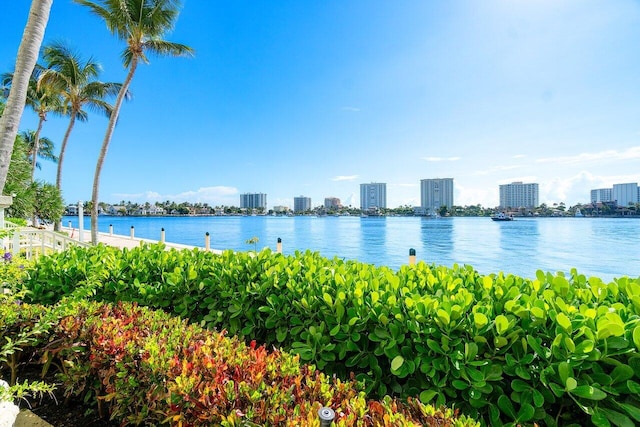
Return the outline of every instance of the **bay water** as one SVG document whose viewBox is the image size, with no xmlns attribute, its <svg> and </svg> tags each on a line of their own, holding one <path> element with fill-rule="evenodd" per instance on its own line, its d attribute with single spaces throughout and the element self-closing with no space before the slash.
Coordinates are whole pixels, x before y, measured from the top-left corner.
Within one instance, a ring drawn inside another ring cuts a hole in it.
<svg viewBox="0 0 640 427">
<path fill-rule="evenodd" d="M 568 273 L 574 267 L 582 274 L 607 280 L 621 276 L 640 277 L 640 218 L 521 218 L 507 222 L 495 222 L 485 217 L 424 218 L 420 217 L 321 217 L 299 216 L 291 217 L 249 216 L 125 217 L 115 216 L 100 216 L 99 231 L 108 232 L 111 224 L 114 234 L 129 235 L 133 225 L 135 237 L 160 240 L 161 228 L 165 230 L 166 241 L 201 247 L 205 246 L 205 233 L 210 233 L 211 249 L 246 251 L 255 249 L 247 240 L 258 237 L 257 250 L 268 247 L 275 251 L 277 239 L 282 239 L 283 253 L 290 254 L 297 250 L 319 252 L 322 256 L 388 266 L 394 269 L 408 263 L 409 249 L 416 249 L 416 260 L 448 266 L 468 264 L 483 274 L 503 272 L 533 278 L 537 270 Z M 78 217 L 63 217 L 63 225 L 78 228 Z M 91 227 L 87 217 L 84 222 L 85 230 Z"/>
</svg>

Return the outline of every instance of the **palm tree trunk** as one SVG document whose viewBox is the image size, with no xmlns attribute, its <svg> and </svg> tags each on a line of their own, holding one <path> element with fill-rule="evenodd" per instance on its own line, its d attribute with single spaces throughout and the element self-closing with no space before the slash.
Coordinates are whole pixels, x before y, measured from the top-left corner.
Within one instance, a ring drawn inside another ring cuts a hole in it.
<svg viewBox="0 0 640 427">
<path fill-rule="evenodd" d="M 35 181 L 34 180 L 35 172 L 39 147 L 39 143 L 40 135 L 43 124 L 46 119 L 44 114 L 39 114 L 39 120 L 37 129 L 35 133 L 34 138 L 32 153 L 32 161 L 31 182 Z"/>
<path fill-rule="evenodd" d="M 99 199 L 99 184 L 101 171 L 115 127 L 119 114 L 122 103 L 127 93 L 138 63 L 138 57 L 134 55 L 130 65 L 129 71 L 124 82 L 121 87 L 115 102 L 109 121 L 98 159 L 95 172 L 92 193 L 91 220 L 91 241 L 93 245 L 98 245 L 98 221 Z"/>
<path fill-rule="evenodd" d="M 39 121 L 37 129 L 34 135 L 33 147 L 32 152 L 32 160 L 31 183 L 34 183 L 34 178 L 36 166 L 37 161 L 36 161 L 38 153 L 39 145 L 40 134 L 42 129 L 45 118 L 44 114 L 40 113 L 39 116 Z M 38 226 L 37 221 L 35 210 L 32 214 L 32 221 L 31 223 L 34 227 Z"/>
<path fill-rule="evenodd" d="M 29 80 L 35 66 L 39 53 L 53 0 L 33 0 L 30 9 L 29 16 L 18 51 L 12 84 L 4 113 L 0 119 L 0 189 L 4 189 L 14 143 L 18 130 L 19 125 L 25 105 Z"/>
<path fill-rule="evenodd" d="M 61 194 L 62 167 L 67 144 L 72 130 L 74 126 L 76 118 L 76 112 L 71 111 L 71 116 L 70 121 L 62 141 L 61 146 L 58 162 L 56 180 L 56 187 Z M 61 221 L 57 221 L 54 225 L 54 231 L 61 231 Z"/>
</svg>

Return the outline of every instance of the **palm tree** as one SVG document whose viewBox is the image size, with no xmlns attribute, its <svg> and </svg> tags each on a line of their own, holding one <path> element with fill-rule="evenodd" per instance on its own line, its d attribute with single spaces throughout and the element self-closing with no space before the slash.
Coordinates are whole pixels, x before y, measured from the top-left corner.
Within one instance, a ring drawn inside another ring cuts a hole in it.
<svg viewBox="0 0 640 427">
<path fill-rule="evenodd" d="M 180 5 L 180 0 L 74 0 L 75 2 L 88 7 L 96 15 L 104 20 L 110 32 L 118 38 L 126 42 L 126 47 L 122 53 L 123 63 L 128 69 L 128 73 L 116 99 L 99 155 L 95 171 L 92 194 L 93 208 L 91 212 L 91 235 L 93 244 L 98 244 L 98 197 L 100 174 L 119 114 L 121 106 L 136 70 L 139 62 L 148 63 L 147 53 L 155 54 L 161 56 L 187 56 L 193 54 L 193 50 L 185 45 L 171 42 L 161 39 L 165 34 L 172 29 L 179 13 Z"/>
<path fill-rule="evenodd" d="M 31 151 L 35 154 L 34 159 L 38 157 L 40 134 L 44 123 L 47 119 L 48 113 L 53 112 L 59 114 L 61 106 L 61 97 L 48 85 L 40 84 L 39 79 L 45 69 L 40 65 L 36 64 L 30 78 L 27 92 L 26 103 L 39 117 L 38 125 L 34 135 L 33 144 Z M 14 73 L 7 73 L 2 76 L 3 86 L 8 87 L 13 86 Z M 32 162 L 31 180 L 34 180 L 36 164 Z"/>
<path fill-rule="evenodd" d="M 14 76 L 4 113 L 0 119 L 0 189 L 4 189 L 14 143 L 24 108 L 30 78 L 34 69 L 39 53 L 53 0 L 32 0 L 29 16 L 17 55 Z"/>
<path fill-rule="evenodd" d="M 26 145 L 27 155 L 33 169 L 34 162 L 35 160 L 35 168 L 41 169 L 40 165 L 37 161 L 36 157 L 44 160 L 48 160 L 54 163 L 58 163 L 58 158 L 54 153 L 54 145 L 53 141 L 46 137 L 41 137 L 37 136 L 34 130 L 20 132 L 20 136 Z M 38 151 L 34 150 L 38 144 Z"/>
<path fill-rule="evenodd" d="M 123 85 L 116 83 L 104 83 L 97 80 L 101 69 L 100 65 L 92 58 L 85 60 L 66 46 L 60 43 L 54 43 L 44 48 L 43 55 L 47 68 L 40 77 L 40 83 L 56 88 L 62 99 L 62 113 L 71 117 L 63 138 L 58 159 L 56 182 L 57 189 L 61 191 L 62 168 L 68 140 L 76 121 L 87 122 L 88 114 L 85 107 L 108 117 L 113 110 L 112 105 L 105 101 L 105 97 L 116 96 Z M 55 229 L 59 231 L 60 223 L 55 223 Z M 130 97 L 127 91 L 125 98 Z"/>
</svg>

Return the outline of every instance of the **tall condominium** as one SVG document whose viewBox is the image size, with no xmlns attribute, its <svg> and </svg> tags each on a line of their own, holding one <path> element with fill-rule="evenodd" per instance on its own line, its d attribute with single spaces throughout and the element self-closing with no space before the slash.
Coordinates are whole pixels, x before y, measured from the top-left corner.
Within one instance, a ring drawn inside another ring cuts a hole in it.
<svg viewBox="0 0 640 427">
<path fill-rule="evenodd" d="M 513 182 L 512 184 L 499 185 L 500 203 L 500 208 L 534 208 L 538 206 L 539 192 L 539 187 L 537 183 L 529 183 L 525 184 L 521 182 Z"/>
<path fill-rule="evenodd" d="M 425 214 L 436 214 L 441 207 L 445 206 L 450 209 L 454 205 L 453 194 L 454 187 L 453 178 L 436 178 L 434 179 L 422 179 L 420 187 L 421 191 L 421 206 Z"/>
<path fill-rule="evenodd" d="M 623 184 L 614 184 L 612 190 L 612 198 L 618 206 L 623 207 L 627 207 L 631 204 L 634 205 L 640 201 L 638 197 L 639 192 L 637 183 L 625 183 Z"/>
<path fill-rule="evenodd" d="M 324 205 L 325 209 L 339 208 L 342 207 L 340 199 L 335 197 L 328 197 L 324 199 Z"/>
<path fill-rule="evenodd" d="M 294 212 L 305 212 L 311 210 L 311 197 L 300 196 L 298 197 L 294 197 Z"/>
<path fill-rule="evenodd" d="M 360 184 L 360 207 L 362 210 L 366 210 L 374 208 L 386 208 L 386 183 L 371 183 L 367 184 Z"/>
<path fill-rule="evenodd" d="M 609 202 L 613 201 L 612 194 L 612 188 L 604 188 L 600 189 L 595 189 L 591 190 L 591 197 L 590 199 L 592 203 Z"/>
<path fill-rule="evenodd" d="M 253 209 L 266 209 L 267 203 L 267 195 L 263 193 L 245 193 L 240 195 L 240 208 Z"/>
</svg>

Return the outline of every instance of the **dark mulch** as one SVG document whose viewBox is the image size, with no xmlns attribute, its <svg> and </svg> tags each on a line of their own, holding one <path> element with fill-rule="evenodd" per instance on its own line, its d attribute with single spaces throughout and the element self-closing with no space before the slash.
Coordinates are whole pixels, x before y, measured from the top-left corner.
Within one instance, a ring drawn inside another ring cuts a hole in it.
<svg viewBox="0 0 640 427">
<path fill-rule="evenodd" d="M 89 405 L 77 398 L 65 399 L 61 385 L 57 386 L 54 394 L 56 398 L 46 395 L 41 397 L 28 399 L 28 402 L 23 401 L 18 403 L 21 408 L 28 408 L 39 417 L 55 427 L 76 427 L 80 426 L 103 427 L 116 427 L 120 424 L 98 416 L 98 407 Z M 42 380 L 50 384 L 56 384 L 55 374 L 51 373 L 46 375 L 44 379 L 40 379 L 40 371 L 36 368 L 26 368 L 20 373 L 19 382 L 25 379 L 36 381 Z"/>
</svg>

